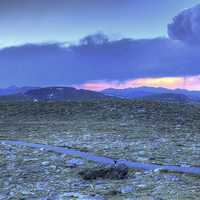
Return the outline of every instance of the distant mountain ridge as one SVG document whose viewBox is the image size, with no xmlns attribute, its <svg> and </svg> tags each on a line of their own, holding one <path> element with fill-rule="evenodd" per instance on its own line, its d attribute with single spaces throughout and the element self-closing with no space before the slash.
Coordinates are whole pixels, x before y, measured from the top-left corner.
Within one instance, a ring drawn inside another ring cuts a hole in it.
<svg viewBox="0 0 200 200">
<path fill-rule="evenodd" d="M 0 87 L 0 96 L 11 95 L 13 94 L 24 93 L 30 90 L 34 89 L 38 89 L 40 87 L 27 87 L 29 86 L 25 87 L 27 86 L 23 87 L 12 86 L 5 88 L 3 88 L 1 89 Z"/>
<path fill-rule="evenodd" d="M 40 88 L 28 90 L 24 92 L 23 92 L 16 93 L 9 95 L 0 96 L 0 101 L 17 101 L 22 102 L 26 101 L 39 102 L 46 102 L 65 101 L 81 101 L 96 100 L 107 99 L 111 99 L 112 97 L 106 95 L 101 93 L 87 90 L 72 88 L 74 87 L 46 87 L 44 88 Z"/>
<path fill-rule="evenodd" d="M 177 89 L 173 90 L 160 87 L 159 88 L 151 87 L 125 88 L 127 89 L 116 89 L 112 88 L 106 89 L 100 92 L 90 91 L 91 90 L 78 89 L 71 87 L 20 87 L 12 86 L 5 89 L 0 89 L 0 101 L 23 101 L 21 102 L 27 101 L 31 101 L 35 102 L 40 101 L 48 102 L 53 101 L 85 101 L 92 100 L 111 99 L 115 99 L 119 98 L 121 99 L 144 100 L 157 101 L 178 102 L 200 102 L 200 91 L 192 91 L 181 89 Z"/>
<path fill-rule="evenodd" d="M 175 99 L 179 100 L 182 99 L 182 100 L 187 98 L 188 101 L 200 101 L 200 91 L 191 91 L 183 89 L 170 89 L 159 87 L 158 88 L 154 87 L 137 87 L 139 88 L 135 88 L 117 89 L 111 88 L 101 91 L 103 94 L 121 98 L 130 99 L 147 99 L 151 100 L 155 99 L 162 99 L 162 100 L 166 99 L 167 100 L 171 95 L 171 98 L 175 100 Z"/>
</svg>

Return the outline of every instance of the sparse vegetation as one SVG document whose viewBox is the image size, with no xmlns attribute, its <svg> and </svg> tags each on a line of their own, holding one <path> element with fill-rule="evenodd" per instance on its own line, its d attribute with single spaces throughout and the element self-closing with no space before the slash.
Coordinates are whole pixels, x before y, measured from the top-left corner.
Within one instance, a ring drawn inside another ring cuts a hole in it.
<svg viewBox="0 0 200 200">
<path fill-rule="evenodd" d="M 200 104 L 171 103 L 142 101 L 114 100 L 106 100 L 104 101 L 53 103 L 0 103 L 0 139 L 19 140 L 31 141 L 31 142 L 52 144 L 58 146 L 65 146 L 95 153 L 101 155 L 105 155 L 114 158 L 124 158 L 141 162 L 184 165 L 191 165 L 200 166 Z M 85 181 L 77 174 L 82 170 L 89 168 L 94 168 L 97 164 L 83 160 L 85 165 L 78 165 L 73 168 L 69 168 L 67 164 L 73 157 L 60 155 L 50 152 L 40 151 L 25 147 L 9 146 L 0 144 L 0 168 L 1 172 L 0 181 L 0 199 L 40 199 L 46 197 L 53 199 L 81 199 L 81 195 L 91 196 L 87 199 L 92 199 L 92 195 L 96 194 L 106 199 L 162 199 L 166 200 L 171 199 L 179 199 L 183 200 L 194 199 L 199 199 L 199 177 L 189 175 L 154 172 L 130 171 L 126 180 L 114 180 L 104 179 Z"/>
</svg>

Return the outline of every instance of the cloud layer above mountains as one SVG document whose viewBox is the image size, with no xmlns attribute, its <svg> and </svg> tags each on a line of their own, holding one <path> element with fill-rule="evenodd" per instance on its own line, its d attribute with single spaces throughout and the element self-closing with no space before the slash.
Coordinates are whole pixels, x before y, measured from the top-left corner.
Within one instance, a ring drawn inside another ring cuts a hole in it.
<svg viewBox="0 0 200 200">
<path fill-rule="evenodd" d="M 78 85 L 93 81 L 99 81 L 110 82 L 114 81 L 123 82 L 129 80 L 151 78 L 174 77 L 179 77 L 198 76 L 200 73 L 200 69 L 199 65 L 200 61 L 200 30 L 200 5 L 196 7 L 183 11 L 175 17 L 172 23 L 168 25 L 169 38 L 140 39 L 140 40 L 129 39 L 111 40 L 105 35 L 101 33 L 88 36 L 82 39 L 79 44 L 66 46 L 65 44 L 56 43 L 36 44 L 27 44 L 25 45 L 0 49 L 0 81 L 1 85 L 6 86 L 11 84 L 24 85 Z"/>
<path fill-rule="evenodd" d="M 103 41 L 84 43 L 84 42 L 78 45 L 65 47 L 61 44 L 53 44 L 27 45 L 15 47 L 12 47 L 0 50 L 0 79 L 2 84 L 8 82 L 23 85 L 44 85 L 65 84 L 69 85 L 74 84 L 78 84 L 94 80 L 116 80 L 123 81 L 129 79 L 153 77 L 164 77 L 187 76 L 200 74 L 200 70 L 199 66 L 200 60 L 199 51 L 200 53 L 200 47 L 189 46 L 179 42 L 164 38 L 158 38 L 154 39 L 136 40 L 128 39 L 124 39 L 116 41 Z"/>
</svg>

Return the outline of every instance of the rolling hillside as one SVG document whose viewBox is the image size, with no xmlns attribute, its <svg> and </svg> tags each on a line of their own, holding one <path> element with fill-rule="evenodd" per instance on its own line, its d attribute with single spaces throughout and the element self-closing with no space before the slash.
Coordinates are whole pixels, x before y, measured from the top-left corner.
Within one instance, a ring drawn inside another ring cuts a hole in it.
<svg viewBox="0 0 200 200">
<path fill-rule="evenodd" d="M 17 101 L 23 102 L 26 101 L 32 101 L 36 102 L 40 101 L 44 102 L 69 101 L 81 101 L 96 100 L 107 99 L 111 99 L 112 97 L 105 95 L 101 93 L 85 90 L 81 89 L 77 89 L 70 87 L 44 87 L 46 88 L 41 88 L 37 89 L 29 90 L 23 93 L 19 93 L 10 95 L 0 96 L 0 101 L 8 102 Z"/>
</svg>

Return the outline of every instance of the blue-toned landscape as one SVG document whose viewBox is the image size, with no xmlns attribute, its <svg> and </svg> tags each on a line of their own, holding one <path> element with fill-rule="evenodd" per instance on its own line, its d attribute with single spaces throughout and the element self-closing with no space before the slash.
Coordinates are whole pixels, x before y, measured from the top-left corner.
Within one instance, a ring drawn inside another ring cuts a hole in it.
<svg viewBox="0 0 200 200">
<path fill-rule="evenodd" d="M 57 1 L 51 0 L 36 1 L 32 0 L 0 0 L 0 7 L 0 169 L 0 200 L 200 200 L 200 55 L 200 0 L 165 1 L 157 0 L 61 0 Z"/>
</svg>

